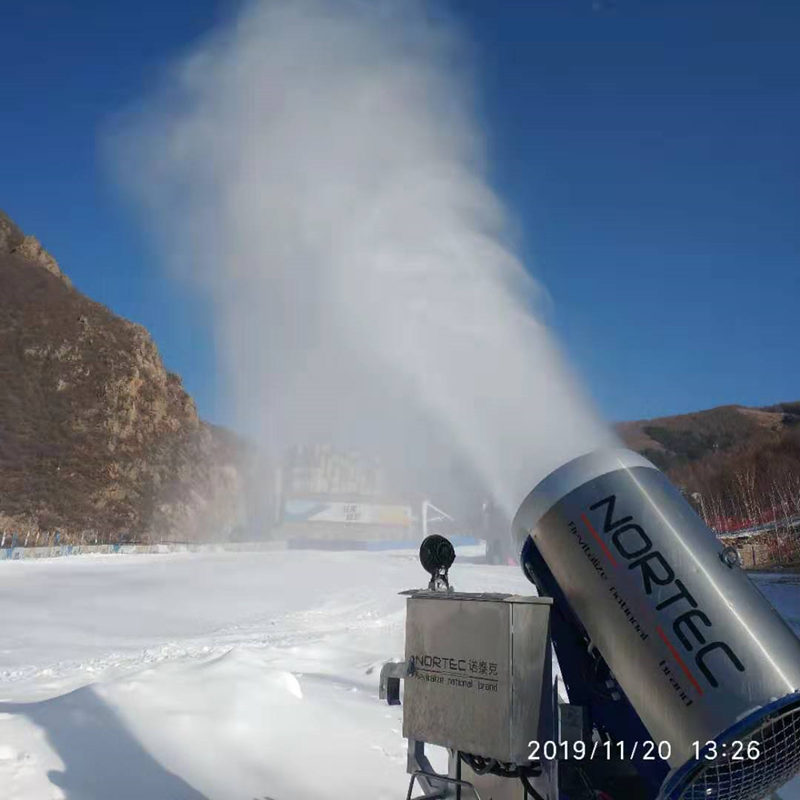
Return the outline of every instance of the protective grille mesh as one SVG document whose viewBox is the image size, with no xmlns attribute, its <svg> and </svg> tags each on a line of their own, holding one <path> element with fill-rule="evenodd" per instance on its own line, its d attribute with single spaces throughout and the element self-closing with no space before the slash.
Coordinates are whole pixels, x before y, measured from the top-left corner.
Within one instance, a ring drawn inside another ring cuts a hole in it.
<svg viewBox="0 0 800 800">
<path fill-rule="evenodd" d="M 746 760 L 733 760 L 729 743 L 727 757 L 707 762 L 696 772 L 688 778 L 688 784 L 679 796 L 680 800 L 762 800 L 800 771 L 800 705 L 766 719 L 758 728 L 743 735 L 735 736 L 733 740 L 743 742 L 744 746 L 739 752 Z M 758 742 L 760 754 L 756 759 L 747 759 L 747 742 Z"/>
</svg>

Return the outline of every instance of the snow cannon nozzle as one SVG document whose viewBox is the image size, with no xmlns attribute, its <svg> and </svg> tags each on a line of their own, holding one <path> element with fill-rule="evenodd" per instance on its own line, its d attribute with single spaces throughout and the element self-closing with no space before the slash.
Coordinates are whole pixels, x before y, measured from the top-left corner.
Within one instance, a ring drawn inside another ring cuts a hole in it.
<svg viewBox="0 0 800 800">
<path fill-rule="evenodd" d="M 426 537 L 421 544 L 419 554 L 420 561 L 423 567 L 431 576 L 428 589 L 432 591 L 451 591 L 448 578 L 448 572 L 456 557 L 454 547 L 448 539 L 438 534 L 433 534 Z"/>
</svg>

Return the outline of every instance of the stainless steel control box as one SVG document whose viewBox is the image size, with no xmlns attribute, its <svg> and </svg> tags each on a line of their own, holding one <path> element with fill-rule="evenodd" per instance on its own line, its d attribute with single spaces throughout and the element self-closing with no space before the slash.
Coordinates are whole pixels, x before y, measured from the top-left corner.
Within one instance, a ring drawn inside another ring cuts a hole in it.
<svg viewBox="0 0 800 800">
<path fill-rule="evenodd" d="M 531 750 L 530 741 L 553 735 L 553 707 L 550 626 L 550 598 L 509 595 L 416 591 L 407 593 L 406 657 L 410 673 L 405 681 L 404 696 L 403 735 L 410 739 L 444 746 L 460 751 L 515 764 L 526 764 Z"/>
</svg>

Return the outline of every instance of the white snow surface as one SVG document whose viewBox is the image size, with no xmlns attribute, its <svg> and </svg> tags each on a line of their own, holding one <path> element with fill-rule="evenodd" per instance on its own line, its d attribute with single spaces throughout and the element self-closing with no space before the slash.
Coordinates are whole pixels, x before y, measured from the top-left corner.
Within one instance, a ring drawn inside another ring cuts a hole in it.
<svg viewBox="0 0 800 800">
<path fill-rule="evenodd" d="M 408 781 L 399 707 L 389 707 L 377 697 L 379 670 L 384 661 L 403 658 L 404 599 L 397 593 L 426 583 L 415 553 L 278 551 L 254 553 L 83 556 L 49 560 L 0 562 L 0 609 L 3 635 L 0 645 L 0 796 L 4 800 L 337 800 L 393 800 L 405 796 Z M 452 575 L 458 590 L 533 593 L 519 568 L 456 562 Z"/>
<path fill-rule="evenodd" d="M 0 562 L 0 800 L 341 800 L 400 800 L 408 789 L 400 710 L 377 699 L 380 665 L 403 657 L 404 600 L 397 592 L 426 583 L 415 553 L 278 551 L 258 553 L 81 556 L 61 559 Z M 450 573 L 457 590 L 533 593 L 519 568 L 465 563 L 465 550 Z M 757 584 L 799 632 L 800 575 L 756 575 Z M 784 800 L 800 799 L 800 781 L 795 780 L 778 794 Z"/>
</svg>

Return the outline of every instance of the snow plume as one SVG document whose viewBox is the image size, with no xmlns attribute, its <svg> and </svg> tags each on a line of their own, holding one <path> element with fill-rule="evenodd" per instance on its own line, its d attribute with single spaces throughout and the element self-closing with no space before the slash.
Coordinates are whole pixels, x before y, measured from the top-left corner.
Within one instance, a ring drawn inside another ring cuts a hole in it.
<svg viewBox="0 0 800 800">
<path fill-rule="evenodd" d="M 238 427 L 259 437 L 273 451 L 293 442 L 327 442 L 376 454 L 418 491 L 441 492 L 480 484 L 509 515 L 538 480 L 565 460 L 605 443 L 610 435 L 594 415 L 545 327 L 530 310 L 538 289 L 510 248 L 505 211 L 485 179 L 484 145 L 469 86 L 468 48 L 452 23 L 417 0 L 377 1 L 268 0 L 246 5 L 236 19 L 198 45 L 174 66 L 160 92 L 124 121 L 119 158 L 182 272 L 211 299 L 220 352 L 238 411 Z"/>
</svg>

